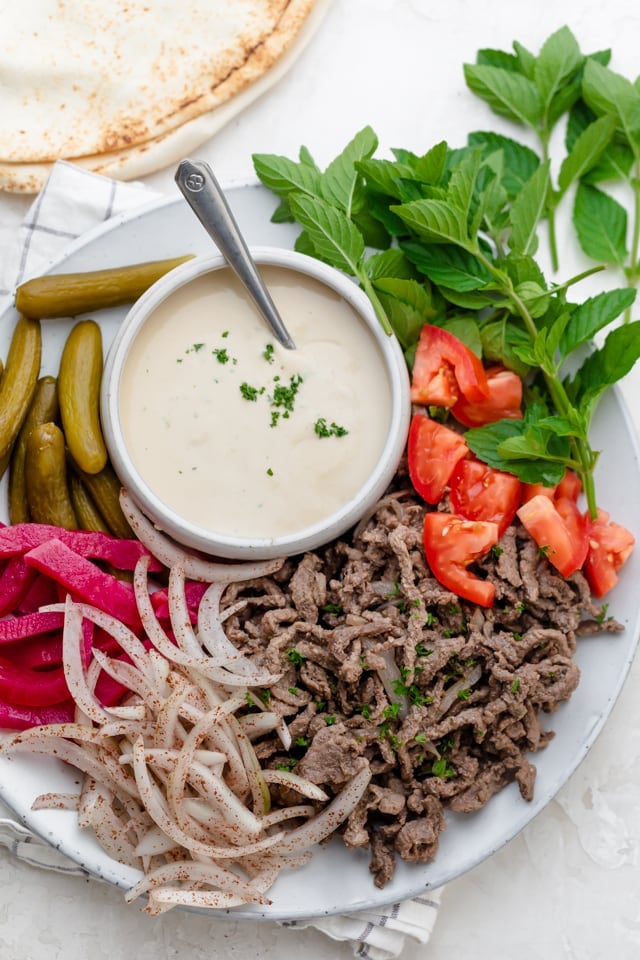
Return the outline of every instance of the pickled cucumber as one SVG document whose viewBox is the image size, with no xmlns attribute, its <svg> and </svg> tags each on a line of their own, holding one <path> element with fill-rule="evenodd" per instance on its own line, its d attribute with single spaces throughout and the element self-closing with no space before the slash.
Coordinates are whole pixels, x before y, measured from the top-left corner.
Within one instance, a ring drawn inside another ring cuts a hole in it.
<svg viewBox="0 0 640 960">
<path fill-rule="evenodd" d="M 54 423 L 48 422 L 34 427 L 27 440 L 25 455 L 25 476 L 28 507 L 31 519 L 35 522 L 55 525 L 69 529 L 78 529 L 78 522 L 71 502 L 67 478 L 67 465 L 64 436 L 60 428 Z"/>
<path fill-rule="evenodd" d="M 100 472 L 107 463 L 107 451 L 101 429 L 99 411 L 99 401 L 103 362 L 102 355 L 102 334 L 99 326 L 94 320 L 83 320 L 75 325 L 67 338 L 60 362 L 58 381 L 58 392 L 62 425 L 69 452 L 74 461 L 83 472 L 92 474 Z"/>
<path fill-rule="evenodd" d="M 48 275 L 26 281 L 17 288 L 15 298 L 16 309 L 25 316 L 38 319 L 68 317 L 134 302 L 150 286 L 173 268 L 192 258 L 192 254 L 178 258 L 152 261 L 108 269 L 78 273 Z"/>
<path fill-rule="evenodd" d="M 50 376 L 40 377 L 37 382 L 27 415 L 21 428 L 11 454 L 9 480 L 8 504 L 9 508 L 9 519 L 12 524 L 27 522 L 30 518 L 26 489 L 25 474 L 25 461 L 27 440 L 34 428 L 40 424 L 56 421 L 59 413 L 56 378 Z"/>
</svg>

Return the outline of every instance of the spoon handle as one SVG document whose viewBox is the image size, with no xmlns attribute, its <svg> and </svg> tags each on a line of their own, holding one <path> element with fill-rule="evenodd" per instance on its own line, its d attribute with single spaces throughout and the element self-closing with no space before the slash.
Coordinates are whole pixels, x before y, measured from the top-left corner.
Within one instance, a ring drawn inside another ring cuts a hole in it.
<svg viewBox="0 0 640 960">
<path fill-rule="evenodd" d="M 288 349 L 295 349 L 295 345 L 286 328 L 252 257 L 222 190 L 209 165 L 205 162 L 185 159 L 178 166 L 175 176 L 177 185 L 194 212 L 248 292 L 280 343 Z"/>
</svg>

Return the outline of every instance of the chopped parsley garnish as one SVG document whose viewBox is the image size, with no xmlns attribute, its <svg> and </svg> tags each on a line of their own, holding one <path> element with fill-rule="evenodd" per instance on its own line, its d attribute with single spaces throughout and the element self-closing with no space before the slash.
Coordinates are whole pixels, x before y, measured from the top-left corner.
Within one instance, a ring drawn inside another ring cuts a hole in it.
<svg viewBox="0 0 640 960">
<path fill-rule="evenodd" d="M 293 412 L 295 398 L 302 383 L 304 378 L 299 374 L 295 374 L 290 377 L 289 385 L 286 386 L 279 383 L 275 386 L 271 400 L 271 405 L 275 407 L 282 407 L 286 412 L 282 415 L 286 417 L 288 413 Z"/>
<path fill-rule="evenodd" d="M 264 393 L 264 386 L 260 389 L 257 387 L 252 387 L 247 383 L 240 383 L 240 392 L 245 400 L 250 400 L 255 403 L 261 393 Z"/>
<path fill-rule="evenodd" d="M 270 363 L 274 362 L 274 347 L 272 343 L 268 343 L 265 348 L 262 355 L 266 361 Z"/>
<path fill-rule="evenodd" d="M 464 701 L 468 700 L 470 697 L 472 692 L 470 688 L 466 688 L 458 690 L 458 698 Z"/>
<path fill-rule="evenodd" d="M 425 743 L 427 739 L 426 734 L 424 733 L 419 733 L 414 736 L 414 741 L 418 743 Z"/>
<path fill-rule="evenodd" d="M 274 474 L 272 468 L 267 468 L 266 473 L 268 476 L 272 477 Z"/>
<path fill-rule="evenodd" d="M 455 771 L 446 758 L 442 757 L 433 762 L 431 771 L 434 775 L 442 779 L 450 778 L 455 776 Z"/>
<path fill-rule="evenodd" d="M 333 725 L 335 724 L 337 719 L 335 715 L 327 715 L 324 719 L 326 725 L 328 726 Z"/>
<path fill-rule="evenodd" d="M 338 603 L 327 603 L 322 607 L 322 611 L 329 614 L 338 615 L 342 614 L 342 605 Z"/>
<path fill-rule="evenodd" d="M 289 689 L 288 687 L 288 692 L 294 696 L 298 696 L 299 692 L 298 688 L 294 687 L 290 687 Z"/>
<path fill-rule="evenodd" d="M 228 352 L 226 348 L 217 348 L 212 351 L 212 353 L 217 359 L 220 364 L 225 364 L 229 362 L 230 358 Z"/>
<path fill-rule="evenodd" d="M 402 705 L 398 702 L 393 702 L 383 709 L 382 715 L 385 719 L 398 717 L 397 716 Z"/>
<path fill-rule="evenodd" d="M 336 437 L 342 437 L 348 434 L 348 430 L 344 427 L 335 423 L 334 421 L 328 426 L 325 418 L 319 418 L 315 421 L 314 430 L 317 436 L 321 438 Z"/>
<path fill-rule="evenodd" d="M 293 758 L 289 759 L 289 760 L 276 763 L 276 770 L 291 772 L 297 764 L 297 760 Z"/>
<path fill-rule="evenodd" d="M 433 654 L 433 649 L 427 648 L 421 643 L 417 643 L 415 649 L 416 656 L 421 657 L 427 657 Z"/>
<path fill-rule="evenodd" d="M 301 665 L 307 658 L 306 656 L 299 651 L 294 647 L 287 649 L 286 655 L 288 660 L 293 664 L 297 666 Z"/>
<path fill-rule="evenodd" d="M 364 719 L 370 719 L 371 713 L 371 709 L 369 704 L 363 704 L 356 708 L 355 712 L 359 713 Z"/>
<path fill-rule="evenodd" d="M 516 693 L 517 693 L 518 690 L 520 686 L 520 679 L 516 677 L 513 681 L 511 687 L 511 692 Z"/>
</svg>

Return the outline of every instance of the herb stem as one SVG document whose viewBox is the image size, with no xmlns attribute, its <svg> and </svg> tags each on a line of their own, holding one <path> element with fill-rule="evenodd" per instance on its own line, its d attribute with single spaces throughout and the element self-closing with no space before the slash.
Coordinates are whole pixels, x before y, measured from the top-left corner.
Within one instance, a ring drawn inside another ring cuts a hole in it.
<svg viewBox="0 0 640 960">
<path fill-rule="evenodd" d="M 638 274 L 640 247 L 640 158 L 636 157 L 635 164 L 635 174 L 631 182 L 634 200 L 634 217 L 632 239 L 629 268 L 627 273 L 629 286 L 634 287 L 638 284 Z M 631 321 L 631 305 L 626 310 L 624 316 L 624 322 L 627 323 Z"/>
<path fill-rule="evenodd" d="M 553 191 L 549 173 L 548 195 L 547 193 L 546 213 L 548 224 L 548 240 L 551 263 L 553 272 L 556 273 L 559 268 L 559 260 L 557 246 L 556 223 L 555 219 L 556 199 Z M 542 158 L 544 164 L 549 160 L 549 141 L 551 132 L 545 121 L 545 127 L 540 133 L 540 137 L 542 148 Z"/>
<path fill-rule="evenodd" d="M 585 436 L 572 436 L 571 441 L 583 489 L 587 502 L 590 517 L 594 520 L 597 516 L 597 509 L 593 471 L 597 457 Z M 503 271 L 499 270 L 480 252 L 476 250 L 476 255 L 493 275 L 505 295 L 511 300 L 520 316 L 533 343 L 538 335 L 538 329 L 526 305 L 518 295 L 510 278 L 506 277 Z M 549 393 L 558 414 L 572 421 L 573 407 L 564 387 L 557 374 L 541 368 Z"/>
<path fill-rule="evenodd" d="M 385 333 L 390 336 L 393 332 L 389 319 L 372 283 L 363 268 L 359 267 L 357 273 L 358 278 L 364 291 L 370 299 L 377 317 L 380 322 Z"/>
</svg>

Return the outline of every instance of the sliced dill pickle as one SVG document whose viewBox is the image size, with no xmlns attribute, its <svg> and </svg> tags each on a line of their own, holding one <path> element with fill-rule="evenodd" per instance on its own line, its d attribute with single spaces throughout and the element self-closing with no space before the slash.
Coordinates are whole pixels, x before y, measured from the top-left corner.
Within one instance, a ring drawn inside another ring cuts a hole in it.
<svg viewBox="0 0 640 960">
<path fill-rule="evenodd" d="M 57 421 L 59 411 L 56 379 L 51 376 L 43 376 L 37 382 L 28 411 L 13 448 L 10 461 L 8 501 L 10 523 L 15 524 L 29 521 L 30 517 L 26 491 L 25 470 L 25 461 L 27 440 L 33 429 L 40 424 Z"/>
<path fill-rule="evenodd" d="M 100 423 L 99 400 L 103 365 L 102 350 L 102 334 L 99 326 L 94 320 L 83 320 L 75 325 L 67 338 L 60 361 L 58 380 L 58 393 L 62 425 L 67 445 L 72 458 L 83 472 L 97 474 L 107 463 L 107 452 Z"/>
<path fill-rule="evenodd" d="M 16 309 L 25 316 L 40 319 L 71 317 L 97 310 L 124 305 L 135 301 L 149 287 L 173 268 L 192 258 L 191 254 L 178 258 L 153 261 L 89 272 L 47 275 L 29 280 L 17 287 L 15 298 Z"/>
<path fill-rule="evenodd" d="M 61 429 L 54 423 L 49 422 L 35 426 L 27 439 L 25 458 L 25 477 L 28 506 L 31 519 L 38 523 L 52 524 L 69 529 L 78 529 L 77 519 L 71 502 L 67 480 L 67 463 L 64 436 Z"/>
<path fill-rule="evenodd" d="M 34 393 L 40 369 L 42 343 L 40 322 L 21 315 L 17 322 L 12 336 L 0 385 L 0 477 L 9 465 L 10 454 L 26 416 Z"/>
</svg>

